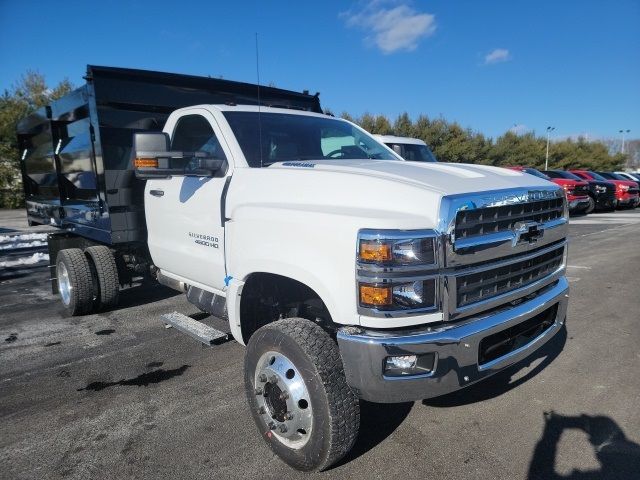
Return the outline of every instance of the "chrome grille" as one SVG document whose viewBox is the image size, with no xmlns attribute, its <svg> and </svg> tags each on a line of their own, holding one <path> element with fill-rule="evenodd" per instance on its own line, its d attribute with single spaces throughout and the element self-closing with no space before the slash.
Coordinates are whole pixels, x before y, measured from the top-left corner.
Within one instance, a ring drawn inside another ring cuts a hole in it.
<svg viewBox="0 0 640 480">
<path fill-rule="evenodd" d="M 541 223 L 552 221 L 561 218 L 563 214 L 563 199 L 559 197 L 545 200 L 499 206 L 495 206 L 465 210 L 459 210 L 456 215 L 455 226 L 455 239 L 462 239 L 513 230 L 517 222 L 524 222 L 531 221 Z"/>
<path fill-rule="evenodd" d="M 493 268 L 484 269 L 480 271 L 461 275 L 456 277 L 456 304 L 458 308 L 463 307 L 501 295 L 521 288 L 531 284 L 551 274 L 561 266 L 563 261 L 564 245 L 550 251 L 546 249 L 540 255 Z"/>
</svg>

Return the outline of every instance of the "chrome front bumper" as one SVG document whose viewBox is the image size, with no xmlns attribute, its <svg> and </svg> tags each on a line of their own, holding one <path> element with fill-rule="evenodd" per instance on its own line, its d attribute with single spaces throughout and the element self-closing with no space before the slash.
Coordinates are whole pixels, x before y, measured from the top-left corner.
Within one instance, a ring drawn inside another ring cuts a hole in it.
<svg viewBox="0 0 640 480">
<path fill-rule="evenodd" d="M 589 204 L 589 200 L 587 196 L 583 199 L 578 199 L 569 201 L 569 209 L 571 212 L 584 210 L 588 208 Z"/>
<path fill-rule="evenodd" d="M 631 206 L 635 205 L 638 200 L 638 196 L 634 198 L 618 199 L 616 201 L 616 205 L 620 207 L 621 206 Z"/>
<path fill-rule="evenodd" d="M 396 332 L 365 330 L 353 327 L 344 327 L 338 331 L 337 337 L 348 383 L 361 398 L 370 401 L 384 403 L 393 403 L 418 400 L 438 396 L 458 390 L 483 379 L 525 358 L 552 338 L 560 329 L 565 321 L 568 301 L 569 286 L 565 277 L 560 277 L 556 283 L 546 288 L 533 299 L 499 312 L 475 319 L 470 319 L 440 328 L 436 327 L 401 335 Z M 519 324 L 558 304 L 554 323 L 539 335 L 523 346 L 503 356 L 484 364 L 480 365 L 478 359 L 480 344 L 483 338 Z M 384 362 L 387 356 L 422 354 L 435 353 L 435 362 L 431 372 L 423 375 L 400 377 L 388 377 L 383 374 Z"/>
</svg>

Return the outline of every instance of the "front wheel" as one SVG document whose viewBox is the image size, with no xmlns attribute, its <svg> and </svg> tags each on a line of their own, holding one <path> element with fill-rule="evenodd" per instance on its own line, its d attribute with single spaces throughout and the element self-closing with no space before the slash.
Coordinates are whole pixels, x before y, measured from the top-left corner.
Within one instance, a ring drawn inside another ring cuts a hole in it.
<svg viewBox="0 0 640 480">
<path fill-rule="evenodd" d="M 273 452 L 293 468 L 303 471 L 324 470 L 342 458 L 352 447 L 357 436 L 359 425 L 359 400 L 347 384 L 338 347 L 329 334 L 313 322 L 297 317 L 274 322 L 261 328 L 253 334 L 248 343 L 245 359 L 245 388 L 250 409 L 259 431 Z"/>
<path fill-rule="evenodd" d="M 596 203 L 593 197 L 590 196 L 588 197 L 589 201 L 588 205 L 585 211 L 585 214 L 589 214 L 593 212 L 595 210 L 596 204 Z"/>
</svg>

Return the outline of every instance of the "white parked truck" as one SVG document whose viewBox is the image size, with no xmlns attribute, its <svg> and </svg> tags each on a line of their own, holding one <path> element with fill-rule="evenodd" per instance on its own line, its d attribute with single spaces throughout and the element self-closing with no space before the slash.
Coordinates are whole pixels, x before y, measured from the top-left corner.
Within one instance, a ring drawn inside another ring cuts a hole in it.
<svg viewBox="0 0 640 480">
<path fill-rule="evenodd" d="M 435 157 L 427 145 L 423 140 L 417 138 L 387 135 L 376 135 L 378 134 L 372 136 L 390 148 L 404 159 L 408 161 L 433 162 L 437 161 Z"/>
<path fill-rule="evenodd" d="M 318 96 L 214 79 L 90 66 L 86 85 L 21 122 L 19 133 L 29 222 L 57 225 L 61 230 L 49 238 L 53 288 L 71 314 L 82 314 L 116 305 L 121 285 L 142 274 L 184 292 L 198 308 L 228 320 L 230 334 L 246 348 L 244 379 L 248 402 L 260 434 L 279 457 L 298 470 L 322 470 L 341 459 L 355 443 L 359 426 L 359 399 L 382 403 L 412 401 L 449 393 L 477 382 L 529 356 L 562 329 L 566 315 L 569 289 L 565 275 L 568 215 L 564 191 L 548 181 L 514 171 L 486 166 L 405 161 L 356 125 L 321 113 Z"/>
</svg>

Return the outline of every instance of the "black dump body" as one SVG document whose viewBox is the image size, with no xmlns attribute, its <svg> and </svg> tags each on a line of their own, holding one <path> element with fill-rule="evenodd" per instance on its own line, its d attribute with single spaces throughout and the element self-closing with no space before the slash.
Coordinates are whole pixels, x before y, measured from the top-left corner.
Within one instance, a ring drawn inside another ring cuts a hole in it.
<svg viewBox="0 0 640 480">
<path fill-rule="evenodd" d="M 203 77 L 120 68 L 88 66 L 85 85 L 21 121 L 17 127 L 27 212 L 30 224 L 52 224 L 86 238 L 108 245 L 146 241 L 143 198 L 144 182 L 135 178 L 130 162 L 133 132 L 161 131 L 169 114 L 179 108 L 201 104 L 258 104 L 283 107 L 321 112 L 318 96 L 267 87 L 258 89 L 257 85 Z"/>
</svg>

